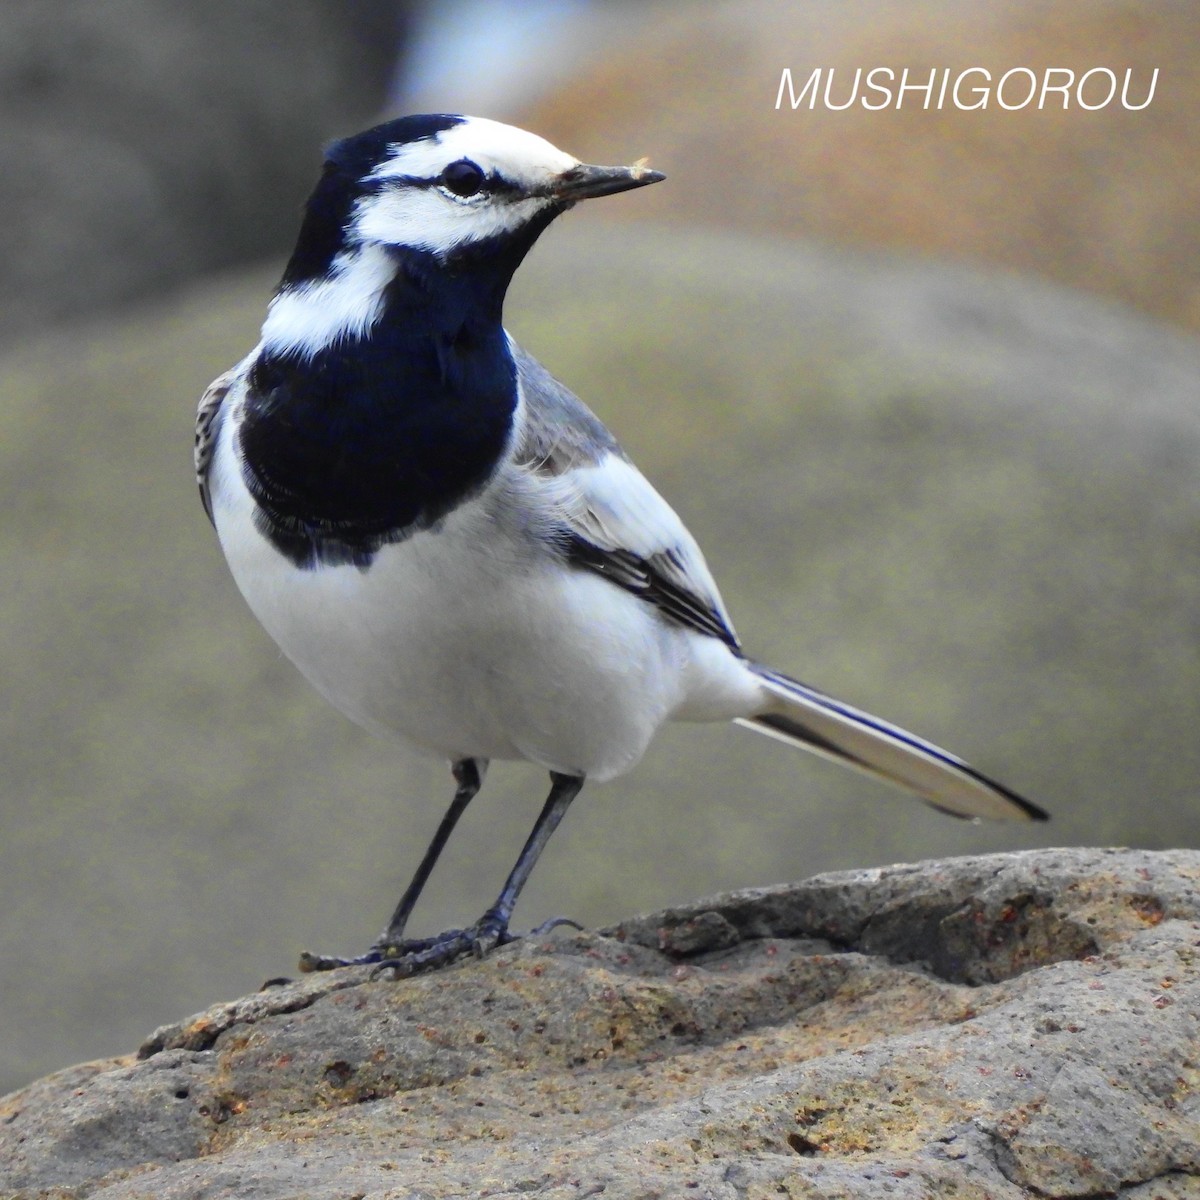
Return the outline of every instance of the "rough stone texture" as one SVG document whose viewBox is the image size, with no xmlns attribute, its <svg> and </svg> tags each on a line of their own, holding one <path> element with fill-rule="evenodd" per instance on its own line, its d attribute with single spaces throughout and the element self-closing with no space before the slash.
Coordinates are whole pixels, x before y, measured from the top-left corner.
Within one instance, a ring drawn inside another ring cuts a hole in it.
<svg viewBox="0 0 1200 1200">
<path fill-rule="evenodd" d="M 528 926 L 561 912 L 595 927 L 690 896 L 854 866 L 1057 844 L 1200 845 L 1199 493 L 1200 351 L 1195 341 L 1120 308 L 1034 281 L 707 232 L 606 225 L 605 210 L 582 209 L 550 231 L 518 275 L 508 316 L 512 331 L 600 413 L 698 536 L 750 654 L 945 744 L 1054 812 L 1049 827 L 954 822 L 864 778 L 734 727 L 673 727 L 629 776 L 584 791 L 532 878 L 517 919 Z M 36 342 L 0 361 L 0 638 L 6 719 L 0 723 L 0 963 L 0 1071 L 0 1092 L 73 1062 L 115 1053 L 173 1014 L 236 994 L 293 969 L 298 952 L 356 953 L 378 932 L 449 800 L 449 772 L 356 731 L 293 671 L 239 597 L 197 499 L 190 463 L 193 405 L 208 381 L 252 346 L 276 273 L 270 269 L 208 284 L 173 303 Z M 415 934 L 471 921 L 492 901 L 542 802 L 542 773 L 496 762 L 416 912 Z"/>
<path fill-rule="evenodd" d="M 121 1198 L 511 1196 L 901 1197 L 1178 1197 L 1200 1194 L 1200 851 L 1058 850 L 944 861 L 827 875 L 794 886 L 744 891 L 626 922 L 609 930 L 521 943 L 428 977 L 393 983 L 356 968 L 286 983 L 156 1031 L 134 1056 L 62 1071 L 0 1102 L 0 1189 L 12 1196 Z"/>
</svg>

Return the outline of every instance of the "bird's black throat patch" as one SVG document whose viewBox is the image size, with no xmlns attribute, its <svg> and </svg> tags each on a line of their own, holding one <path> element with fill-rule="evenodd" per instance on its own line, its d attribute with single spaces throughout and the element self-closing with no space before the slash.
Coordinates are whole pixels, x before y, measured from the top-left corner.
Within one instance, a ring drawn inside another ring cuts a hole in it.
<svg viewBox="0 0 1200 1200">
<path fill-rule="evenodd" d="M 441 331 L 423 322 L 383 320 L 369 337 L 339 342 L 310 356 L 264 353 L 252 367 L 239 445 L 245 481 L 258 506 L 258 527 L 281 553 L 301 569 L 347 564 L 366 570 L 381 547 L 431 526 L 488 481 L 507 445 L 517 398 L 516 370 L 499 320 L 468 321 Z"/>
<path fill-rule="evenodd" d="M 249 372 L 247 400 L 237 442 L 245 481 L 258 506 L 256 518 L 262 532 L 282 554 L 302 569 L 348 564 L 367 570 L 380 548 L 433 525 L 487 483 L 507 447 L 517 402 L 517 370 L 501 321 L 504 295 L 515 271 L 542 231 L 565 206 L 548 204 L 519 229 L 459 246 L 441 256 L 411 247 L 388 246 L 396 271 L 383 293 L 381 313 L 366 331 L 332 334 L 319 350 L 273 350 L 267 344 Z M 304 234 L 281 285 L 284 290 L 329 278 L 332 261 L 321 267 L 332 246 L 302 251 Z"/>
</svg>

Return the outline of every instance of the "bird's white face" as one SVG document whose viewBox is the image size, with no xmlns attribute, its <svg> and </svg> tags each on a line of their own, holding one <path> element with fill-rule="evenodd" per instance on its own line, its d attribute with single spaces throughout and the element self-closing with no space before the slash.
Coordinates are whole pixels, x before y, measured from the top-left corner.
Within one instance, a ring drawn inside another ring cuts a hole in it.
<svg viewBox="0 0 1200 1200">
<path fill-rule="evenodd" d="M 468 117 L 461 123 L 418 142 L 399 145 L 364 182 L 377 188 L 357 201 L 349 232 L 359 242 L 409 247 L 445 255 L 469 243 L 504 235 L 523 227 L 542 209 L 556 202 L 555 187 L 566 173 L 579 166 L 579 160 L 532 133 L 488 119 Z"/>
</svg>

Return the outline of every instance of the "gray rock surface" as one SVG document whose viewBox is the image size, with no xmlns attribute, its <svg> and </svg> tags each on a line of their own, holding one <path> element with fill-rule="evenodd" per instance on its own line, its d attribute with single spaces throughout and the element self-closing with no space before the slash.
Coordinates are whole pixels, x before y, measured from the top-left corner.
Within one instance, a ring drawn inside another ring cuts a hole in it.
<svg viewBox="0 0 1200 1200">
<path fill-rule="evenodd" d="M 945 744 L 1053 811 L 1048 828 L 962 824 L 843 770 L 730 726 L 667 730 L 634 773 L 583 793 L 524 893 L 517 920 L 528 927 L 561 912 L 594 927 L 686 897 L 857 866 L 1055 844 L 1200 845 L 1199 624 L 1200 347 L 1124 310 L 1029 280 L 830 252 L 804 244 L 612 225 L 584 210 L 552 229 L 518 277 L 509 322 L 517 336 L 597 409 L 700 538 L 749 653 Z M 7 706 L 0 728 L 0 963 L 0 1085 L 6 1091 L 68 1063 L 115 1053 L 164 1019 L 293 970 L 299 952 L 356 953 L 377 933 L 449 799 L 449 773 L 353 729 L 296 675 L 238 597 L 197 498 L 190 465 L 193 407 L 204 385 L 253 344 L 275 273 L 267 270 L 210 283 L 169 304 L 32 343 L 0 361 L 0 656 Z M 495 763 L 415 917 L 415 934 L 472 921 L 492 900 L 543 799 L 541 772 Z"/>
<path fill-rule="evenodd" d="M 12 1197 L 117 1198 L 509 1196 L 902 1197 L 1176 1197 L 1200 1195 L 1200 851 L 1049 850 L 831 874 L 791 886 L 743 891 L 625 922 L 609 930 L 522 942 L 423 979 L 372 982 L 361 967 L 283 984 L 157 1030 L 134 1055 L 60 1072 L 0 1101 L 0 1192 Z"/>
</svg>

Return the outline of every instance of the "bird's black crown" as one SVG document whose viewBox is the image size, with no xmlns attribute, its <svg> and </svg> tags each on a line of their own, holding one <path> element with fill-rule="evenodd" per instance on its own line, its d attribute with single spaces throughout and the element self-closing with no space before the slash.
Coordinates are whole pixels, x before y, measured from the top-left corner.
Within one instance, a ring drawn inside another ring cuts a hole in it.
<svg viewBox="0 0 1200 1200">
<path fill-rule="evenodd" d="M 332 142 L 326 149 L 322 174 L 308 202 L 296 246 L 279 285 L 285 287 L 326 276 L 336 255 L 345 248 L 345 234 L 356 202 L 371 186 L 366 180 L 396 146 L 429 139 L 463 122 L 464 117 L 453 114 L 424 114 L 397 118 L 380 124 L 360 133 Z"/>
</svg>

